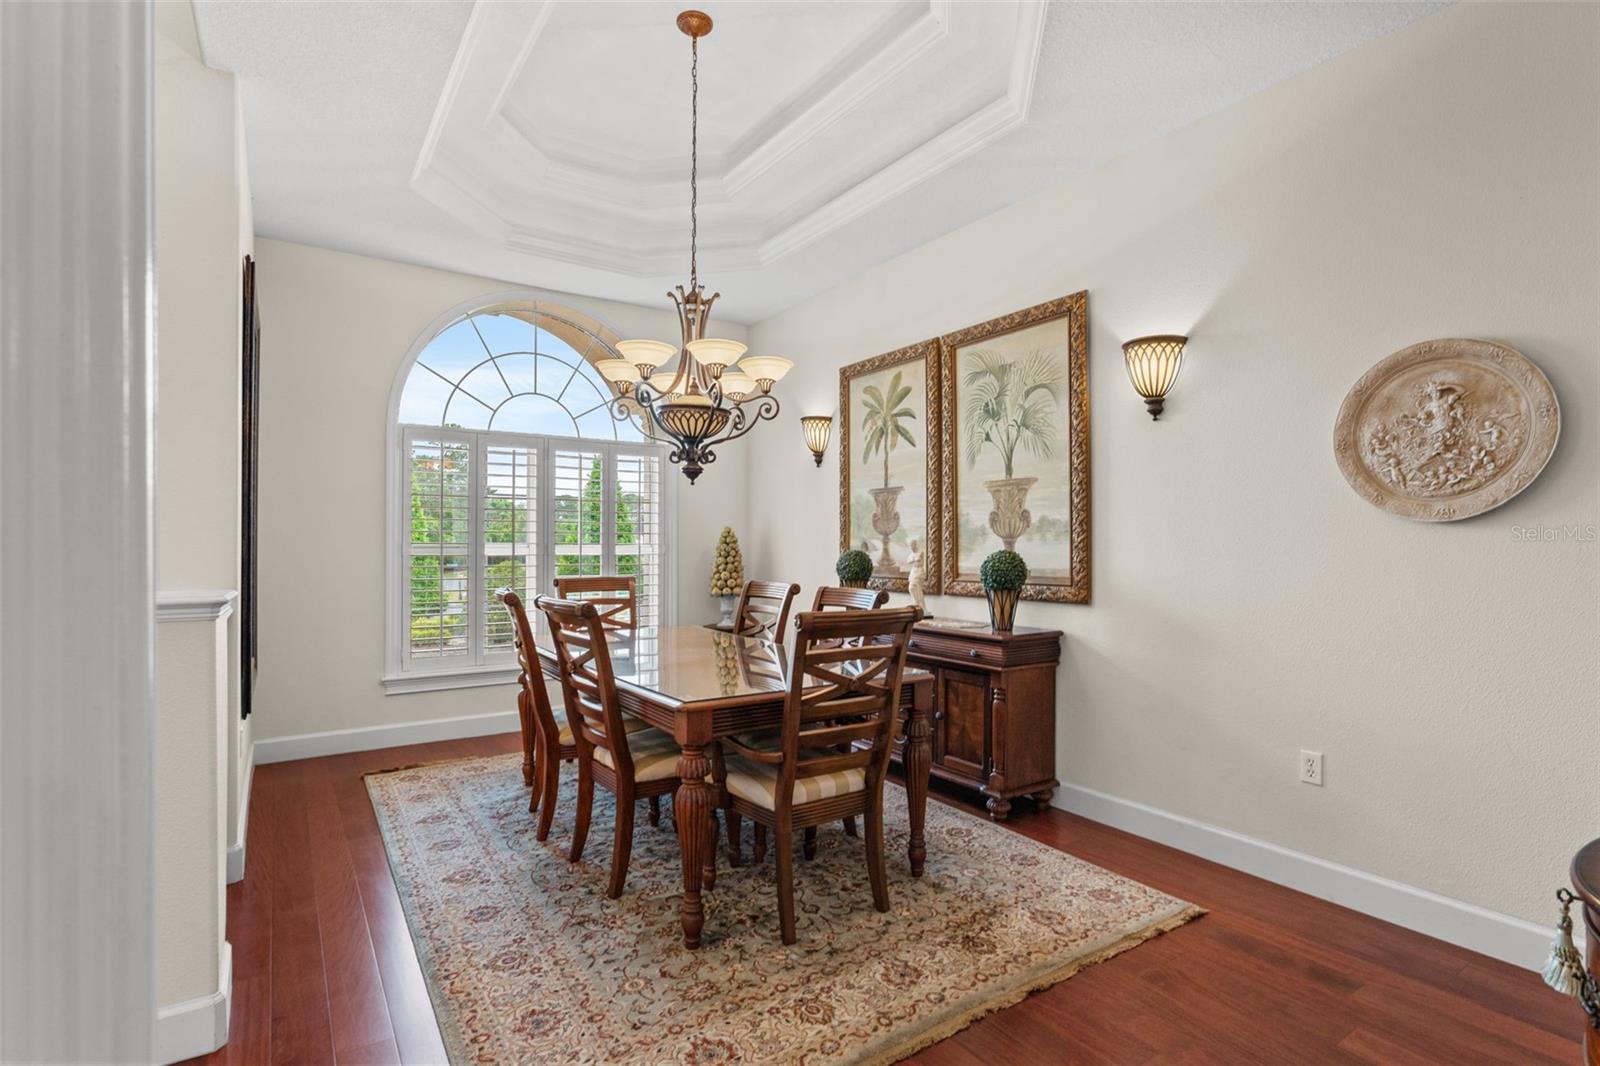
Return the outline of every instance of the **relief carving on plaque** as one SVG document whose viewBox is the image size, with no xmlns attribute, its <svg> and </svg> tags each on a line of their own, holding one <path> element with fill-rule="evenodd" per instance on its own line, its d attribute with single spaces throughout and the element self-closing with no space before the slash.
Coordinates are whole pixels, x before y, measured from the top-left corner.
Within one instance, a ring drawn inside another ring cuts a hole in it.
<svg viewBox="0 0 1600 1066">
<path fill-rule="evenodd" d="M 1381 508 L 1411 519 L 1451 521 L 1476 515 L 1504 503 L 1530 483 L 1552 454 L 1559 431 L 1559 408 L 1548 380 L 1533 363 L 1507 345 L 1477 340 L 1437 340 L 1411 346 L 1376 364 L 1355 384 L 1342 405 L 1335 428 L 1335 453 L 1342 472 L 1356 492 Z"/>
</svg>

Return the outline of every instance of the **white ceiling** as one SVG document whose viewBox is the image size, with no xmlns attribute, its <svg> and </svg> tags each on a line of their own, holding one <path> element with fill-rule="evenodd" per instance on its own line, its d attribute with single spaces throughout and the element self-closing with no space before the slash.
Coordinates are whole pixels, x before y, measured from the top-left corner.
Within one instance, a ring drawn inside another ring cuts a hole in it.
<svg viewBox="0 0 1600 1066">
<path fill-rule="evenodd" d="M 724 317 L 752 322 L 1044 187 L 1403 25 L 1442 5 L 1406 3 L 1034 3 L 1025 1 L 737 2 L 702 3 L 717 25 L 701 43 L 700 267 Z M 688 273 L 688 41 L 673 25 L 680 2 L 277 3 L 195 0 L 205 60 L 240 76 L 258 234 L 653 306 Z"/>
</svg>

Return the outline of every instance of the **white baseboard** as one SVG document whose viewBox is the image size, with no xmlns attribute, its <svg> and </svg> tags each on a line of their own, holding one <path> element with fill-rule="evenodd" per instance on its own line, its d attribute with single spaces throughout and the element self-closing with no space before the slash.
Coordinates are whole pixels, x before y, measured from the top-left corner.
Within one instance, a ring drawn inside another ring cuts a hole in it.
<svg viewBox="0 0 1600 1066">
<path fill-rule="evenodd" d="M 516 711 L 493 713 L 289 736 L 257 739 L 254 745 L 254 763 L 263 764 L 404 745 L 519 731 L 520 725 Z"/>
<path fill-rule="evenodd" d="M 1548 956 L 1554 929 L 1293 850 L 1163 810 L 1087 788 L 1063 784 L 1055 805 L 1081 816 L 1169 846 L 1447 942 L 1520 966 L 1538 970 Z"/>
<path fill-rule="evenodd" d="M 228 1040 L 232 991 L 232 959 L 231 944 L 224 940 L 222 947 L 217 991 L 159 1009 L 155 1033 L 157 1054 L 155 1061 L 163 1066 L 210 1053 L 223 1046 Z"/>
<path fill-rule="evenodd" d="M 253 775 L 255 764 L 255 747 L 253 743 L 246 760 L 245 777 L 240 795 L 237 799 L 240 813 L 237 835 L 237 839 L 230 844 L 226 852 L 226 884 L 232 884 L 241 881 L 245 873 L 247 831 Z"/>
</svg>

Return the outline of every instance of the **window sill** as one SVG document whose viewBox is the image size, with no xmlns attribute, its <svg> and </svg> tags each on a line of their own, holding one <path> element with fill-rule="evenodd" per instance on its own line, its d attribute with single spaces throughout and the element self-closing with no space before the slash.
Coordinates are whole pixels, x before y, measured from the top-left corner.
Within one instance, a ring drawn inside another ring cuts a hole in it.
<svg viewBox="0 0 1600 1066">
<path fill-rule="evenodd" d="M 520 673 L 520 668 L 515 665 L 498 665 L 487 667 L 475 667 L 441 671 L 420 671 L 386 674 L 381 679 L 386 695 L 392 695 L 501 685 L 515 683 Z"/>
</svg>

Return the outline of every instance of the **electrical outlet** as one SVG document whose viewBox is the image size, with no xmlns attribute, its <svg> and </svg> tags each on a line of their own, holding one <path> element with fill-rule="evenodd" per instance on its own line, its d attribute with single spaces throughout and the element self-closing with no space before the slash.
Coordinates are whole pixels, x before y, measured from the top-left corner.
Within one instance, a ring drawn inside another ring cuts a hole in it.
<svg viewBox="0 0 1600 1066">
<path fill-rule="evenodd" d="M 1321 787 L 1324 783 L 1323 768 L 1323 753 L 1301 749 L 1299 758 L 1300 772 L 1300 780 L 1305 783 Z"/>
</svg>

